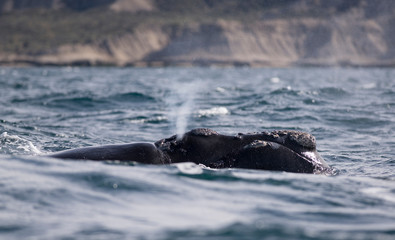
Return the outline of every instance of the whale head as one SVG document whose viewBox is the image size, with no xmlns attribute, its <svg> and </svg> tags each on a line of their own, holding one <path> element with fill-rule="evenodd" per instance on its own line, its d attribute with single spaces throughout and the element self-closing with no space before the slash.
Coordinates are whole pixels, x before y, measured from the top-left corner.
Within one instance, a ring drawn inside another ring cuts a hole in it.
<svg viewBox="0 0 395 240">
<path fill-rule="evenodd" d="M 308 133 L 298 131 L 284 130 L 282 131 L 275 131 L 268 133 L 266 132 L 244 135 L 240 137 L 246 141 L 249 141 L 249 144 L 245 145 L 238 155 L 238 163 L 239 167 L 254 168 L 266 170 L 272 170 L 303 173 L 331 174 L 332 170 L 329 166 L 316 150 L 316 140 L 314 136 Z"/>
</svg>

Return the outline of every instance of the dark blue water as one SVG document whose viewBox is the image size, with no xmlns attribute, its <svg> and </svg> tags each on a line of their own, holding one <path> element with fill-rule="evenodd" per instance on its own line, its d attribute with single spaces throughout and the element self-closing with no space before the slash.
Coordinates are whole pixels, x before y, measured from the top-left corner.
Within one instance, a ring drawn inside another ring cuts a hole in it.
<svg viewBox="0 0 395 240">
<path fill-rule="evenodd" d="M 0 239 L 7 239 L 395 239 L 395 69 L 296 68 L 292 69 L 196 68 L 66 68 L 0 68 Z M 170 166 L 68 161 L 48 158 L 42 155 L 60 150 L 95 145 L 136 142 L 151 142 L 197 127 L 211 128 L 223 134 L 288 129 L 307 131 L 316 137 L 319 152 L 328 163 L 337 169 L 336 176 L 329 176 L 250 170 L 230 169 L 214 170 L 188 163 Z"/>
</svg>

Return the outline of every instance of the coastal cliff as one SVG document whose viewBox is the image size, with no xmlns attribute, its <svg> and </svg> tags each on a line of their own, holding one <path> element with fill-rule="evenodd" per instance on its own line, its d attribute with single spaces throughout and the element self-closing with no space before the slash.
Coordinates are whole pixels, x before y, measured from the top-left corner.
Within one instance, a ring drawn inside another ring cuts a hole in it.
<svg viewBox="0 0 395 240">
<path fill-rule="evenodd" d="M 144 1 L 140 0 L 101 0 L 97 1 L 53 0 L 26 1 L 22 0 L 0 0 L 0 64 L 7 65 L 25 64 L 32 65 L 104 65 L 125 66 L 204 65 L 265 66 L 271 67 L 306 66 L 395 66 L 395 1 L 387 0 L 370 1 L 366 0 L 335 0 L 331 1 L 315 0 L 248 0 L 244 1 L 230 0 L 201 0 L 191 1 L 171 0 L 167 1 L 159 0 Z"/>
</svg>

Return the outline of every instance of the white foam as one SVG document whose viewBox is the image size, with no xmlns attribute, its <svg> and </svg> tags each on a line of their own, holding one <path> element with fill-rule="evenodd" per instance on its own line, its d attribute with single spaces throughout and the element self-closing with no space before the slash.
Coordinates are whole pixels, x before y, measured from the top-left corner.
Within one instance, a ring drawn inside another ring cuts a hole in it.
<svg viewBox="0 0 395 240">
<path fill-rule="evenodd" d="M 280 78 L 276 77 L 273 77 L 269 80 L 273 83 L 279 83 L 280 82 Z"/>
<path fill-rule="evenodd" d="M 322 162 L 318 159 L 317 158 L 316 154 L 312 152 L 307 151 L 305 152 L 300 153 L 305 156 L 309 159 L 310 159 L 318 164 L 319 164 Z"/>
<path fill-rule="evenodd" d="M 362 88 L 365 89 L 372 89 L 376 88 L 376 83 L 372 82 L 373 83 L 367 83 L 362 85 Z"/>
<path fill-rule="evenodd" d="M 197 113 L 199 117 L 206 116 L 224 115 L 230 114 L 230 111 L 225 107 L 212 107 L 214 108 L 207 109 L 203 109 L 198 111 Z"/>
<path fill-rule="evenodd" d="M 4 149 L 3 148 L 7 151 L 11 153 L 20 153 L 21 151 L 36 154 L 41 154 L 41 151 L 36 147 L 35 147 L 33 143 L 16 135 L 10 135 L 6 132 L 4 132 L 0 134 L 0 149 Z"/>
<path fill-rule="evenodd" d="M 225 89 L 221 87 L 218 87 L 217 86 L 216 91 L 222 93 L 227 91 Z"/>
<path fill-rule="evenodd" d="M 168 120 L 169 119 L 165 116 L 157 116 L 159 117 L 155 117 L 144 119 L 135 119 L 129 120 L 130 123 L 137 124 L 145 123 L 149 122 L 162 121 Z"/>
<path fill-rule="evenodd" d="M 361 190 L 362 192 L 371 196 L 382 199 L 389 202 L 395 202 L 395 194 L 390 191 L 392 190 L 380 187 L 370 187 Z"/>
<path fill-rule="evenodd" d="M 194 163 L 188 162 L 184 162 L 186 163 L 180 163 L 176 165 L 180 172 L 187 174 L 194 175 L 200 174 L 203 173 L 203 168 L 198 165 L 197 165 Z"/>
</svg>

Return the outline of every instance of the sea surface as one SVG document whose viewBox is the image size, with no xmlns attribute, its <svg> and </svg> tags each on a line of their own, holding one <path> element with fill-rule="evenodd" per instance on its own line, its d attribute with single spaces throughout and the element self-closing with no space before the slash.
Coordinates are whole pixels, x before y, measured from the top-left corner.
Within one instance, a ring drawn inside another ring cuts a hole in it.
<svg viewBox="0 0 395 240">
<path fill-rule="evenodd" d="M 52 67 L 15 68 L 1 67 L 0 72 L 0 239 L 224 239 L 395 239 L 395 69 L 363 68 L 291 68 L 285 69 L 217 68 L 94 68 Z M 190 163 L 160 166 L 114 162 L 70 161 L 50 158 L 44 155 L 58 151 L 79 147 L 136 142 L 151 142 L 199 127 L 210 128 L 222 134 L 230 134 L 290 129 L 308 132 L 316 136 L 318 152 L 336 170 L 333 176 L 238 169 L 212 169 Z"/>
</svg>

